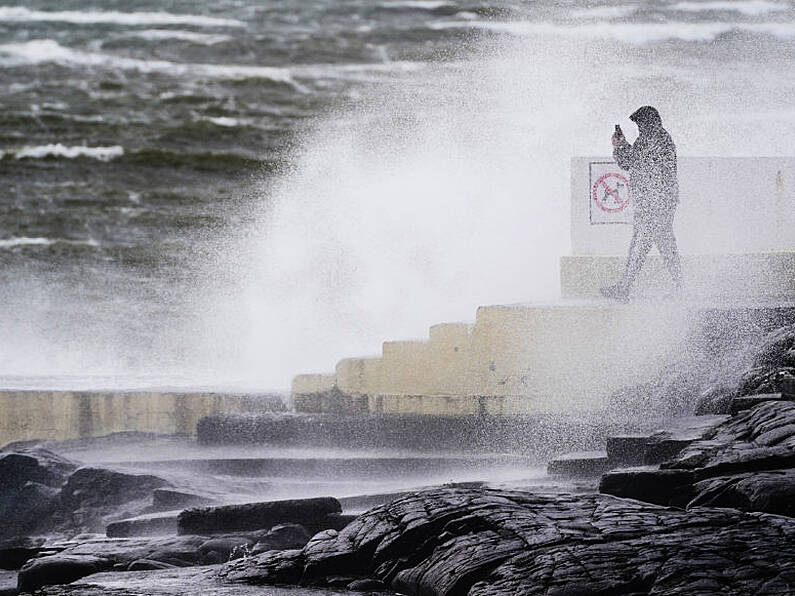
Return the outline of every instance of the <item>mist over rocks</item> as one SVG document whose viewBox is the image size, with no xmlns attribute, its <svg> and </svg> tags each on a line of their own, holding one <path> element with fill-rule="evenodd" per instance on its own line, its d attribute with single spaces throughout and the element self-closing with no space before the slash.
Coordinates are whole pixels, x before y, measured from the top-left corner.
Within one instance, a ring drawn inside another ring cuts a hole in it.
<svg viewBox="0 0 795 596">
<path fill-rule="evenodd" d="M 445 488 L 418 492 L 367 512 L 339 532 L 329 531 L 317 535 L 301 550 L 271 552 L 229 563 L 220 572 L 228 581 L 257 584 L 336 585 L 374 578 L 400 593 L 436 595 L 595 594 L 710 594 L 745 593 L 784 594 L 795 589 L 795 519 L 721 509 L 699 508 L 689 512 L 603 495 L 544 495 L 501 490 Z"/>
<path fill-rule="evenodd" d="M 702 438 L 691 443 L 676 457 L 662 463 L 658 469 L 628 469 L 611 471 L 601 477 L 600 492 L 637 499 L 662 505 L 670 505 L 689 509 L 695 507 L 729 507 L 747 511 L 756 511 L 792 517 L 795 513 L 795 402 L 772 399 L 755 405 L 707 431 Z"/>
</svg>

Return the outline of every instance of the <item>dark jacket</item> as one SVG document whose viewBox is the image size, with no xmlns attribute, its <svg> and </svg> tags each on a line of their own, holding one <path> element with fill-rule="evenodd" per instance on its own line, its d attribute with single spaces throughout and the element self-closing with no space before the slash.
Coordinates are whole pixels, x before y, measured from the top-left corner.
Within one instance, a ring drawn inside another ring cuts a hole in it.
<svg viewBox="0 0 795 596">
<path fill-rule="evenodd" d="M 629 172 L 631 199 L 637 216 L 651 216 L 668 214 L 679 201 L 676 148 L 671 136 L 662 126 L 660 122 L 639 122 L 640 134 L 633 145 L 622 138 L 620 143 L 613 149 L 613 156 L 619 167 Z"/>
</svg>

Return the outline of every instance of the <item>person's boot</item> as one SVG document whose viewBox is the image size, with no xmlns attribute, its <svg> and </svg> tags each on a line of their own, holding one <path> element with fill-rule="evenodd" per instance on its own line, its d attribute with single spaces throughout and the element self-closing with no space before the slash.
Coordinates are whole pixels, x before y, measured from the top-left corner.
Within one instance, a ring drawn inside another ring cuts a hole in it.
<svg viewBox="0 0 795 596">
<path fill-rule="evenodd" d="M 612 285 L 601 287 L 600 291 L 603 296 L 609 299 L 612 299 L 624 303 L 629 302 L 629 289 L 622 283 L 617 283 Z"/>
</svg>

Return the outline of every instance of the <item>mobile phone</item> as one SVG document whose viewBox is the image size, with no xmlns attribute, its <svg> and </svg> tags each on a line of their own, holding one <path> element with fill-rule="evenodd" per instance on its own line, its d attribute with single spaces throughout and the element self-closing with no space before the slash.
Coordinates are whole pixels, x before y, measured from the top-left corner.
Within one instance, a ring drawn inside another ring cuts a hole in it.
<svg viewBox="0 0 795 596">
<path fill-rule="evenodd" d="M 620 136 L 623 136 L 623 133 L 619 124 L 616 124 L 615 127 L 615 133 Z"/>
</svg>

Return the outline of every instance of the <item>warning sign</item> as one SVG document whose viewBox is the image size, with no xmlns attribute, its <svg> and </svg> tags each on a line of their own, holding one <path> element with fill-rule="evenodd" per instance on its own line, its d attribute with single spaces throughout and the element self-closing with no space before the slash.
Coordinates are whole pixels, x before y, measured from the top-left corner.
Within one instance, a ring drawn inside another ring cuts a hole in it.
<svg viewBox="0 0 795 596">
<path fill-rule="evenodd" d="M 590 206 L 590 223 L 593 224 L 632 223 L 631 195 L 629 181 L 626 173 L 613 162 L 591 162 L 589 166 L 590 172 L 590 190 L 588 199 Z"/>
</svg>

